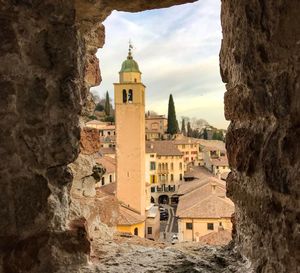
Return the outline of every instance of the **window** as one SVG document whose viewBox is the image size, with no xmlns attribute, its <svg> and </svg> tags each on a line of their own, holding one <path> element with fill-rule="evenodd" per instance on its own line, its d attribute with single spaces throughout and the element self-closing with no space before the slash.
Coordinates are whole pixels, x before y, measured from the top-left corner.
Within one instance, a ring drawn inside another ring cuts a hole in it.
<svg viewBox="0 0 300 273">
<path fill-rule="evenodd" d="M 186 230 L 192 230 L 193 228 L 193 223 L 186 223 Z"/>
<path fill-rule="evenodd" d="M 125 89 L 123 89 L 123 103 L 126 103 L 127 101 L 127 93 Z"/>
<path fill-rule="evenodd" d="M 133 102 L 133 90 L 131 89 L 129 89 L 128 96 L 128 102 L 131 103 Z"/>
<path fill-rule="evenodd" d="M 207 223 L 207 230 L 214 230 L 214 224 L 212 223 Z"/>
<path fill-rule="evenodd" d="M 155 187 L 151 187 L 151 192 L 155 192 Z"/>
<path fill-rule="evenodd" d="M 158 170 L 161 170 L 161 163 L 159 163 L 158 166 Z"/>
<path fill-rule="evenodd" d="M 101 182 L 102 185 L 105 185 L 105 177 L 102 177 Z"/>
<path fill-rule="evenodd" d="M 110 184 L 112 181 L 112 175 L 110 175 L 109 178 Z"/>
<path fill-rule="evenodd" d="M 180 181 L 182 181 L 182 174 L 180 174 Z"/>
<path fill-rule="evenodd" d="M 172 162 L 171 164 L 171 170 L 175 169 L 174 168 L 174 164 Z"/>
<path fill-rule="evenodd" d="M 154 175 L 150 175 L 150 183 L 156 183 L 156 176 Z"/>
<path fill-rule="evenodd" d="M 174 179 L 173 173 L 172 175 L 171 173 L 170 181 L 173 181 Z"/>
<path fill-rule="evenodd" d="M 151 159 L 152 158 L 156 156 L 153 154 L 150 155 Z"/>
<path fill-rule="evenodd" d="M 182 145 L 182 148 L 185 149 L 185 145 Z"/>
<path fill-rule="evenodd" d="M 135 84 L 137 81 L 137 79 L 135 77 L 134 80 Z"/>
<path fill-rule="evenodd" d="M 180 170 L 182 170 L 182 162 L 180 162 L 179 167 Z"/>
<path fill-rule="evenodd" d="M 111 135 L 111 132 L 109 131 L 106 133 L 109 135 Z"/>
<path fill-rule="evenodd" d="M 138 228 L 135 228 L 134 231 L 134 235 L 138 236 Z"/>
<path fill-rule="evenodd" d="M 152 234 L 152 227 L 148 227 L 147 230 L 147 234 Z"/>
<path fill-rule="evenodd" d="M 150 170 L 155 170 L 156 168 L 156 163 L 154 162 L 150 162 Z"/>
</svg>

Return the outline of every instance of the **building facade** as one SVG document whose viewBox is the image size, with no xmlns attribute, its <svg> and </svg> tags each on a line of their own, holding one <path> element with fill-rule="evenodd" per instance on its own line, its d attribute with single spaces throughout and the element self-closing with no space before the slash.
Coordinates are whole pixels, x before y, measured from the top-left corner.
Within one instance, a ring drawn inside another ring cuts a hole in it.
<svg viewBox="0 0 300 273">
<path fill-rule="evenodd" d="M 177 196 L 177 191 L 179 183 L 183 180 L 184 170 L 184 166 L 183 155 L 176 147 L 173 141 L 152 141 L 146 143 L 146 173 L 146 181 L 150 184 L 151 190 L 151 202 L 154 203 L 166 203 L 164 204 L 176 203 L 178 199 Z"/>
<path fill-rule="evenodd" d="M 146 119 L 146 140 L 152 141 L 155 140 L 162 140 L 163 136 L 165 133 L 167 129 L 167 118 L 163 115 L 153 115 L 147 114 Z"/>
<path fill-rule="evenodd" d="M 179 191 L 180 196 L 176 214 L 178 218 L 179 241 L 199 241 L 201 237 L 213 232 L 226 231 L 231 232 L 232 228 L 231 217 L 234 211 L 234 204 L 230 199 L 226 197 L 226 182 L 209 175 L 208 176 L 204 176 L 200 179 L 189 182 L 185 182 L 184 188 Z"/>
</svg>

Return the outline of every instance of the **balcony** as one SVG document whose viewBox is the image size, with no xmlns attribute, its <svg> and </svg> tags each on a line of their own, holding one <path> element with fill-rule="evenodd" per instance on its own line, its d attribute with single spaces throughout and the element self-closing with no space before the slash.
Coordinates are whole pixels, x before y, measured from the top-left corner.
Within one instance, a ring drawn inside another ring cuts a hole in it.
<svg viewBox="0 0 300 273">
<path fill-rule="evenodd" d="M 158 169 L 157 172 L 159 174 L 169 174 L 169 169 Z"/>
</svg>

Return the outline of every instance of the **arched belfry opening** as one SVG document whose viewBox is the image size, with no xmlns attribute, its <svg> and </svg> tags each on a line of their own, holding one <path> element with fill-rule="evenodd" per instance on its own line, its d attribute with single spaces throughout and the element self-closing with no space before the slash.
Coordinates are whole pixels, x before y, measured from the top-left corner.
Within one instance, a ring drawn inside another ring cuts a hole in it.
<svg viewBox="0 0 300 273">
<path fill-rule="evenodd" d="M 69 166 L 84 149 L 80 139 L 83 134 L 80 129 L 80 121 L 83 115 L 88 115 L 93 107 L 89 89 L 101 82 L 98 60 L 95 55 L 96 50 L 104 45 L 104 29 L 101 23 L 113 10 L 135 12 L 156 8 L 162 8 L 194 1 L 177 0 L 145 1 L 63 1 L 4 1 L 0 8 L 1 36 L 0 55 L 0 122 L 1 126 L 0 143 L 1 215 L 0 228 L 1 268 L 3 272 L 55 272 L 89 270 L 86 265 L 91 263 L 89 246 L 93 239 L 92 235 L 100 226 L 86 225 L 84 236 L 80 236 L 69 227 L 82 211 L 70 199 L 70 186 L 76 179 Z M 228 179 L 228 194 L 237 206 L 235 244 L 244 256 L 249 258 L 256 270 L 263 273 L 272 272 L 297 272 L 299 265 L 298 251 L 299 169 L 299 119 L 300 115 L 299 96 L 299 18 L 300 2 L 296 0 L 286 1 L 251 1 L 223 0 L 221 14 L 223 36 L 220 57 L 221 74 L 227 90 L 224 97 L 226 118 L 230 121 L 226 144 L 232 171 Z M 91 177 L 95 173 L 88 173 L 86 178 Z"/>
</svg>

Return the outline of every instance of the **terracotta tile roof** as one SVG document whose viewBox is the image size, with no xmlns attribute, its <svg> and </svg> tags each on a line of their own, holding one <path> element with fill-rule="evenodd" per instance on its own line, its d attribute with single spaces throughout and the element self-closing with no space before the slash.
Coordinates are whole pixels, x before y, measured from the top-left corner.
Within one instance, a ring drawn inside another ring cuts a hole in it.
<svg viewBox="0 0 300 273">
<path fill-rule="evenodd" d="M 221 187 L 225 188 L 226 186 L 226 182 L 215 177 L 212 173 L 203 171 L 204 172 L 200 172 L 196 175 L 198 176 L 195 180 L 191 181 L 183 182 L 179 185 L 178 194 L 179 195 L 183 195 L 188 193 L 210 182 L 220 184 Z M 202 170 L 203 167 L 197 167 L 201 170 Z"/>
<path fill-rule="evenodd" d="M 110 183 L 106 185 L 104 185 L 102 186 L 97 189 L 97 196 L 99 197 L 107 195 L 115 195 L 116 191 L 116 182 L 112 182 L 114 183 Z"/>
<path fill-rule="evenodd" d="M 104 127 L 99 130 L 115 130 L 115 125 L 105 125 Z"/>
<path fill-rule="evenodd" d="M 124 226 L 130 225 L 137 224 L 142 222 L 145 221 L 145 216 L 142 216 L 133 210 L 125 206 L 121 205 L 120 205 L 118 221 L 118 225 L 126 225 Z"/>
<path fill-rule="evenodd" d="M 227 156 L 223 156 L 216 158 L 212 158 L 211 161 L 212 165 L 217 166 L 228 166 L 228 160 Z"/>
<path fill-rule="evenodd" d="M 198 142 L 203 150 L 208 151 L 212 151 L 219 150 L 225 152 L 226 152 L 225 143 L 223 141 L 217 140 L 212 140 L 198 139 Z"/>
<path fill-rule="evenodd" d="M 156 153 L 157 155 L 164 156 L 182 156 L 183 154 L 183 153 L 179 151 L 179 149 L 175 146 L 173 141 L 147 141 L 146 144 L 146 153 Z"/>
<path fill-rule="evenodd" d="M 179 137 L 178 138 L 174 140 L 174 142 L 176 145 L 189 144 L 198 144 L 198 141 L 197 140 L 199 139 L 188 137 L 181 136 Z"/>
<path fill-rule="evenodd" d="M 230 218 L 234 210 L 234 204 L 230 199 L 226 197 L 226 192 L 225 185 L 224 181 L 219 180 L 214 178 L 215 179 L 207 179 L 206 183 L 199 184 L 199 186 L 191 191 L 185 194 L 179 198 L 179 203 L 177 209 L 176 216 L 183 218 L 220 218 L 225 217 Z"/>
<path fill-rule="evenodd" d="M 223 172 L 225 173 L 221 173 L 221 178 L 222 180 L 226 180 L 228 175 L 229 175 L 230 172 Z"/>
<path fill-rule="evenodd" d="M 146 120 L 159 119 L 163 119 L 167 120 L 167 118 L 163 115 L 153 115 L 151 116 L 146 116 L 145 118 Z"/>
<path fill-rule="evenodd" d="M 105 175 L 106 174 L 115 173 L 116 171 L 116 159 L 112 158 L 108 156 L 104 156 L 100 157 L 100 156 L 95 159 L 97 163 L 101 164 L 105 167 L 106 171 Z"/>
<path fill-rule="evenodd" d="M 196 179 L 201 179 L 207 177 L 213 176 L 214 175 L 205 168 L 201 166 L 193 166 L 189 165 L 188 168 L 188 170 L 184 173 L 184 177 L 188 177 Z"/>
<path fill-rule="evenodd" d="M 102 147 L 99 151 L 101 155 L 110 154 L 115 154 L 116 153 L 115 148 L 109 148 L 111 147 L 106 148 Z"/>
<path fill-rule="evenodd" d="M 213 232 L 212 232 L 199 238 L 199 243 L 203 244 L 212 245 L 227 245 L 232 239 L 231 231 L 227 230 L 219 230 L 221 231 Z"/>
<path fill-rule="evenodd" d="M 102 122 L 98 120 L 93 120 L 86 122 L 86 126 L 91 125 L 103 125 L 103 126 L 107 123 L 103 122 Z"/>
</svg>

